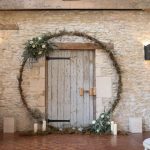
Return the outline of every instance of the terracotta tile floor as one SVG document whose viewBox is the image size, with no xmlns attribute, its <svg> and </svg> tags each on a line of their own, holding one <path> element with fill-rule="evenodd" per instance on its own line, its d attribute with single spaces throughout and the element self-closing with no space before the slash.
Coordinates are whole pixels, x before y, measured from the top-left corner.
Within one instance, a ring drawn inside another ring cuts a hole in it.
<svg viewBox="0 0 150 150">
<path fill-rule="evenodd" d="M 16 134 L 14 135 L 0 135 L 0 150 L 143 150 L 143 146 L 142 145 L 143 139 L 150 137 L 150 133 L 148 132 L 147 132 L 143 134 L 134 134 L 126 136 L 122 136 L 120 135 L 116 137 L 114 136 L 109 136 L 85 135 L 55 135 L 55 134 L 43 136 L 20 136 Z"/>
</svg>

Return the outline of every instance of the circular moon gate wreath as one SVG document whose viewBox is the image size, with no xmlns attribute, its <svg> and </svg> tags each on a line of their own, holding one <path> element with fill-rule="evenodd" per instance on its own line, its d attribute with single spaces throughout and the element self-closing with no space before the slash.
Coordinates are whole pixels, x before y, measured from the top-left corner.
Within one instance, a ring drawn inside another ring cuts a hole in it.
<svg viewBox="0 0 150 150">
<path fill-rule="evenodd" d="M 108 53 L 109 57 L 112 61 L 114 68 L 115 68 L 119 78 L 118 80 L 117 95 L 113 102 L 113 103 L 107 113 L 109 114 L 113 112 L 117 106 L 121 98 L 122 87 L 121 72 L 119 64 L 118 65 L 117 61 L 112 52 L 111 49 L 107 48 L 106 44 L 105 44 L 101 42 L 95 38 L 85 33 L 80 32 L 76 31 L 72 32 L 62 31 L 57 32 L 59 33 L 50 33 L 43 35 L 44 36 L 34 38 L 26 43 L 25 51 L 23 53 L 23 60 L 19 71 L 18 84 L 20 94 L 23 104 L 32 117 L 33 119 L 42 120 L 44 117 L 40 110 L 31 108 L 28 104 L 25 97 L 22 85 L 23 79 L 23 73 L 26 62 L 31 59 L 39 59 L 39 58 L 48 56 L 53 51 L 55 46 L 54 43 L 49 42 L 51 39 L 60 37 L 65 36 L 75 36 L 84 38 L 93 42 L 101 49 L 102 49 Z"/>
</svg>

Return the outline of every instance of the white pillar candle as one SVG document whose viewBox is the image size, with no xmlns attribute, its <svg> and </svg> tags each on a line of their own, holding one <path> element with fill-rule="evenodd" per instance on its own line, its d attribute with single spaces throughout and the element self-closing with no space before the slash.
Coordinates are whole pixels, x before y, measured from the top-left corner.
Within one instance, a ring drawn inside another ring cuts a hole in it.
<svg viewBox="0 0 150 150">
<path fill-rule="evenodd" d="M 37 133 L 38 129 L 38 123 L 34 123 L 34 133 Z"/>
<path fill-rule="evenodd" d="M 114 124 L 114 135 L 117 135 L 117 124 Z"/>
<path fill-rule="evenodd" d="M 42 129 L 42 131 L 46 131 L 46 122 L 47 121 L 43 120 Z"/>
<path fill-rule="evenodd" d="M 111 121 L 111 132 L 113 135 L 114 131 L 114 121 Z"/>
</svg>

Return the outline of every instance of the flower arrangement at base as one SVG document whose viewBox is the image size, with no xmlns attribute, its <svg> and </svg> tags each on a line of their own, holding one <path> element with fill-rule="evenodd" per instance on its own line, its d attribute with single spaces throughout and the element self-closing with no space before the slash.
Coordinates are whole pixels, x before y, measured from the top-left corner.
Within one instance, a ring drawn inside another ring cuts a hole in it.
<svg viewBox="0 0 150 150">
<path fill-rule="evenodd" d="M 90 128 L 91 132 L 99 134 L 107 133 L 111 133 L 111 127 L 110 118 L 110 114 L 111 113 L 105 112 L 101 114 L 97 120 L 94 120 L 93 119 L 92 124 Z"/>
</svg>

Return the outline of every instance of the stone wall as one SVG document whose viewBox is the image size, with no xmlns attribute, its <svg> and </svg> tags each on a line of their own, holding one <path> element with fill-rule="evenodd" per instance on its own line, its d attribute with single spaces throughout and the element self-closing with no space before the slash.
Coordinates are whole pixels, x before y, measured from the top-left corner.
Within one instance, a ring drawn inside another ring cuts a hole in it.
<svg viewBox="0 0 150 150">
<path fill-rule="evenodd" d="M 16 9 L 55 9 L 150 9 L 150 1 L 148 0 L 109 0 L 110 1 L 102 0 L 57 0 L 53 1 L 47 0 L 6 0 L 1 0 L 0 3 L 0 8 L 1 10 Z"/>
<path fill-rule="evenodd" d="M 142 116 L 143 118 L 144 130 L 150 130 L 150 99 L 149 101 L 150 95 L 150 63 L 145 61 L 144 60 L 144 49 L 143 42 L 150 42 L 150 12 L 136 11 L 132 12 L 126 11 L 71 11 L 20 11 L 6 11 L 4 12 L 0 12 L 0 23 L 5 24 L 17 24 L 20 30 L 0 30 L 0 48 L 1 52 L 0 59 L 0 103 L 0 130 L 2 130 L 2 121 L 4 116 L 12 116 L 16 118 L 17 122 L 17 130 L 29 130 L 32 126 L 31 118 L 22 104 L 18 89 L 18 83 L 17 79 L 21 62 L 21 56 L 24 49 L 24 43 L 33 37 L 49 32 L 53 32 L 65 29 L 68 31 L 78 31 L 85 32 L 90 35 L 95 37 L 103 42 L 113 43 L 114 47 L 113 52 L 117 60 L 121 67 L 123 84 L 123 92 L 121 96 L 121 100 L 117 108 L 114 113 L 114 119 L 119 123 L 119 127 L 122 129 L 128 130 L 128 117 L 133 116 Z M 40 108 L 44 113 L 45 109 L 45 64 L 44 60 L 40 60 L 39 63 L 34 63 L 33 66 L 27 64 L 24 74 L 24 81 L 23 86 L 30 106 Z M 112 101 L 116 94 L 117 77 L 110 61 L 106 53 L 99 51 L 96 56 L 99 67 L 97 67 L 97 76 L 102 77 L 111 77 L 112 81 L 112 98 L 101 98 L 98 106 L 101 110 L 105 106 L 107 107 L 109 102 Z"/>
</svg>

